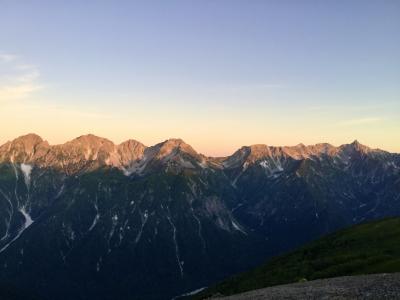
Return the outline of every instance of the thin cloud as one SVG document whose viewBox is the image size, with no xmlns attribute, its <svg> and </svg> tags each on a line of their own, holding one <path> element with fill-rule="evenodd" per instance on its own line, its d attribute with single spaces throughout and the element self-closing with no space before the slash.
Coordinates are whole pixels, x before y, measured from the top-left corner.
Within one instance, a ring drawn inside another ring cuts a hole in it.
<svg viewBox="0 0 400 300">
<path fill-rule="evenodd" d="M 84 118 L 103 119 L 110 119 L 114 117 L 110 114 L 104 114 L 93 112 L 86 112 L 79 110 L 68 109 L 60 108 L 53 108 L 54 111 L 59 113 L 63 113 L 67 115 Z"/>
<path fill-rule="evenodd" d="M 45 112 L 51 115 L 56 115 L 60 116 L 63 115 L 69 118 L 76 117 L 81 118 L 104 119 L 111 119 L 116 117 L 111 113 L 106 114 L 95 112 L 97 111 L 92 111 L 87 107 L 80 109 L 72 107 L 57 106 L 33 104 L 21 104 L 21 109 L 27 109 L 32 111 L 36 111 Z"/>
<path fill-rule="evenodd" d="M 376 123 L 382 121 L 382 119 L 378 117 L 371 117 L 367 118 L 363 118 L 347 120 L 342 121 L 337 124 L 340 126 L 352 126 L 369 124 Z"/>
<path fill-rule="evenodd" d="M 383 104 L 355 105 L 334 105 L 314 106 L 310 106 L 305 108 L 305 110 L 313 112 L 313 111 L 324 112 L 332 112 L 333 110 L 360 111 L 365 111 L 386 108 L 389 106 L 393 106 L 398 105 L 398 102 L 397 102 L 391 101 L 393 102 L 386 102 Z"/>
<path fill-rule="evenodd" d="M 37 82 L 40 76 L 39 69 L 33 65 L 24 63 L 17 55 L 1 53 L 0 56 L 0 60 L 3 71 L 2 70 L 3 75 L 0 79 L 0 101 L 9 101 L 11 100 L 25 98 L 38 91 L 44 87 Z"/>
<path fill-rule="evenodd" d="M 13 54 L 0 53 L 0 62 L 4 63 L 8 63 L 14 61 L 18 58 L 18 56 Z"/>
<path fill-rule="evenodd" d="M 0 86 L 0 101 L 3 101 L 15 99 L 25 98 L 34 92 L 35 92 L 41 89 L 43 87 L 32 84 L 18 84 L 20 85 L 6 86 Z"/>
</svg>

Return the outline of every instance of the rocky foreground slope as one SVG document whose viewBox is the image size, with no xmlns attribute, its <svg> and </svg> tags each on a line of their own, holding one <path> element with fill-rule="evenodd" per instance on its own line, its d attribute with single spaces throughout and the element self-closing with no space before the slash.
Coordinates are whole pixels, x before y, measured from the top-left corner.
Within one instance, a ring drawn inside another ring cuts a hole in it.
<svg viewBox="0 0 400 300">
<path fill-rule="evenodd" d="M 243 147 L 230 156 L 222 158 L 205 157 L 180 139 L 170 139 L 148 148 L 133 139 L 117 145 L 106 139 L 90 135 L 82 136 L 61 145 L 50 145 L 37 135 L 30 134 L 0 145 L 0 282 L 34 293 L 38 293 L 41 299 L 165 299 L 212 283 L 236 272 L 250 268 L 267 258 L 337 229 L 366 220 L 400 215 L 400 155 L 369 148 L 356 142 L 336 147 L 326 143 L 312 146 L 276 147 L 257 145 Z"/>
<path fill-rule="evenodd" d="M 394 300 L 399 299 L 400 293 L 400 273 L 394 273 L 392 274 L 378 274 L 370 275 L 348 276 L 328 279 L 316 280 L 308 282 L 290 284 L 277 286 L 261 289 L 227 297 L 215 297 L 212 299 L 235 300 L 286 300 L 333 299 L 337 300 L 364 299 L 381 299 Z"/>
</svg>

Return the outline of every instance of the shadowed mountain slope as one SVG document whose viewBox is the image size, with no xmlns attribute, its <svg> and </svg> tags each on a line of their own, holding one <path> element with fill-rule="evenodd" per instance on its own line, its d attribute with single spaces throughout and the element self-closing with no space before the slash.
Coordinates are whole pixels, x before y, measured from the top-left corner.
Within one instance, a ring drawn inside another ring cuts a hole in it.
<svg viewBox="0 0 400 300">
<path fill-rule="evenodd" d="M 400 272 L 400 218 L 392 218 L 359 225 L 334 233 L 300 248 L 292 252 L 272 259 L 265 264 L 251 271 L 230 278 L 213 287 L 208 289 L 197 295 L 192 299 L 202 299 L 215 294 L 230 295 L 271 286 L 301 281 L 342 276 L 377 273 Z"/>
</svg>

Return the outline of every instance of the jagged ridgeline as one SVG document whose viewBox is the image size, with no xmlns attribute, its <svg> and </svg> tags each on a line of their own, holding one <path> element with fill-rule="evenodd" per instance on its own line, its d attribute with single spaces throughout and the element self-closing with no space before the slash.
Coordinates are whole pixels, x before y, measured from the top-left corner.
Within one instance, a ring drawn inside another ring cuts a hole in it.
<svg viewBox="0 0 400 300">
<path fill-rule="evenodd" d="M 318 144 L 313 146 L 275 147 L 256 145 L 241 148 L 231 156 L 223 158 L 210 158 L 198 153 L 180 139 L 171 139 L 148 148 L 133 139 L 117 145 L 108 140 L 91 135 L 83 136 L 61 145 L 50 145 L 34 133 L 16 139 L 0 147 L 0 279 L 2 284 L 11 286 L 42 299 L 166 299 L 208 285 L 229 275 L 249 268 L 271 256 L 342 227 L 367 220 L 400 214 L 400 156 L 380 150 L 371 149 L 356 142 L 338 147 L 327 144 Z"/>
</svg>

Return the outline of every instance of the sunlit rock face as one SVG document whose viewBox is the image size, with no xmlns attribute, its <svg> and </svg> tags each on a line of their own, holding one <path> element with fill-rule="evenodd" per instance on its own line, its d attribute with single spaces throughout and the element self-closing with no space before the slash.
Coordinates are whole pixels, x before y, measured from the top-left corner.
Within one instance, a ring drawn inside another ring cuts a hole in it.
<svg viewBox="0 0 400 300">
<path fill-rule="evenodd" d="M 61 145 L 50 145 L 37 135 L 29 134 L 0 146 L 0 280 L 8 282 L 22 290 L 38 294 L 40 299 L 168 299 L 174 296 L 212 283 L 228 275 L 252 266 L 274 254 L 284 251 L 341 227 L 367 220 L 400 214 L 400 155 L 368 148 L 357 142 L 337 147 L 327 144 L 319 144 L 311 146 L 277 147 L 258 145 L 242 147 L 231 156 L 224 158 L 210 158 L 200 154 L 180 139 L 170 139 L 148 148 L 134 139 L 117 145 L 109 140 L 91 135 L 82 136 Z"/>
</svg>

